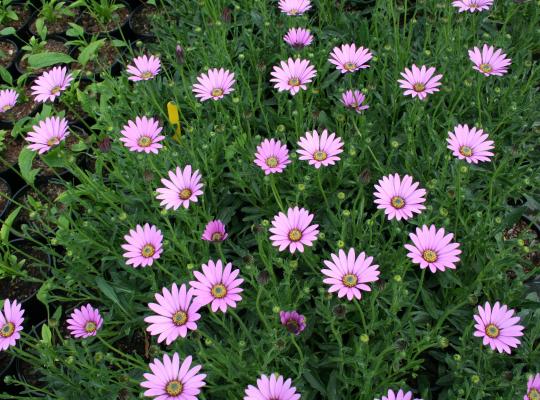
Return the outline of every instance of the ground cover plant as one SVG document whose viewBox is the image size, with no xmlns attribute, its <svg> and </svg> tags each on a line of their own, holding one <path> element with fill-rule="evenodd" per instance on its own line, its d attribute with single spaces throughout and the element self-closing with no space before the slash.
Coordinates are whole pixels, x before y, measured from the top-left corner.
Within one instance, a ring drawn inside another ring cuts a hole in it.
<svg viewBox="0 0 540 400">
<path fill-rule="evenodd" d="M 2 63 L 0 101 L 2 176 L 0 290 L 0 372 L 6 385 L 0 398 L 95 399 L 243 399 L 248 400 L 347 399 L 538 399 L 540 394 L 539 228 L 538 83 L 539 8 L 536 1 L 439 1 L 177 0 L 158 3 L 75 2 L 64 34 L 65 52 L 47 50 L 46 11 L 37 12 L 25 31 L 10 26 L 0 31 L 29 63 L 24 71 Z M 5 2 L 5 17 L 13 21 L 11 4 Z M 61 2 L 49 2 L 41 10 L 54 10 Z M 133 25 L 152 29 L 137 33 Z"/>
</svg>

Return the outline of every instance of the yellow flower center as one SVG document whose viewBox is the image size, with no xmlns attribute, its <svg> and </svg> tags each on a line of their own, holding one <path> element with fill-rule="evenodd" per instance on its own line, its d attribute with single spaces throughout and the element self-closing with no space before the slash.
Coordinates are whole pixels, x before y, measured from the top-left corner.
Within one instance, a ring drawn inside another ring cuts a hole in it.
<svg viewBox="0 0 540 400">
<path fill-rule="evenodd" d="M 289 78 L 288 84 L 291 86 L 295 87 L 300 85 L 300 82 L 299 78 L 294 77 L 290 79 Z"/>
<path fill-rule="evenodd" d="M 343 67 L 348 71 L 353 71 L 357 66 L 356 64 L 351 62 L 348 62 L 343 65 Z"/>
<path fill-rule="evenodd" d="M 180 310 L 173 314 L 172 319 L 173 324 L 177 326 L 181 326 L 185 324 L 187 321 L 188 317 L 187 313 L 181 310 Z"/>
<path fill-rule="evenodd" d="M 481 67 L 479 67 L 482 72 L 487 73 L 491 72 L 494 69 L 488 64 L 484 63 L 479 66 Z"/>
<path fill-rule="evenodd" d="M 313 154 L 313 158 L 317 161 L 324 161 L 327 157 L 327 153 L 323 151 L 317 151 Z"/>
<path fill-rule="evenodd" d="M 345 286 L 350 288 L 356 286 L 357 282 L 358 284 L 358 279 L 357 275 L 353 274 L 347 274 L 343 276 L 342 281 L 342 282 Z"/>
<path fill-rule="evenodd" d="M 298 14 L 298 10 L 296 9 L 291 9 L 289 12 L 290 15 L 296 15 Z"/>
<path fill-rule="evenodd" d="M 528 394 L 527 397 L 528 395 L 529 400 L 540 400 L 540 392 L 536 389 L 533 388 Z"/>
<path fill-rule="evenodd" d="M 147 244 L 142 248 L 141 253 L 141 255 L 146 258 L 148 258 L 152 257 L 155 253 L 155 247 L 151 244 Z"/>
<path fill-rule="evenodd" d="M 96 331 L 97 327 L 96 323 L 92 321 L 90 321 L 86 323 L 84 328 L 85 332 L 90 333 L 92 333 Z"/>
<path fill-rule="evenodd" d="M 51 94 L 54 95 L 60 92 L 61 91 L 61 87 L 60 86 L 56 86 L 51 89 Z"/>
<path fill-rule="evenodd" d="M 485 332 L 489 338 L 496 338 L 500 335 L 500 331 L 498 327 L 493 324 L 490 324 L 486 327 Z"/>
<path fill-rule="evenodd" d="M 146 71 L 141 74 L 141 78 L 144 78 L 142 79 L 147 80 L 153 77 L 153 73 L 149 71 Z"/>
<path fill-rule="evenodd" d="M 266 158 L 266 163 L 268 167 L 273 168 L 275 168 L 278 164 L 278 158 L 274 156 L 273 156 Z"/>
<path fill-rule="evenodd" d="M 227 290 L 225 286 L 223 284 L 219 283 L 220 284 L 216 284 L 212 287 L 211 292 L 212 296 L 218 299 L 220 299 L 226 296 L 227 294 Z"/>
<path fill-rule="evenodd" d="M 52 137 L 48 139 L 47 144 L 49 146 L 54 146 L 58 144 L 59 144 L 60 140 L 59 141 L 58 137 Z"/>
<path fill-rule="evenodd" d="M 299 229 L 295 228 L 289 232 L 288 237 L 292 242 L 298 242 L 302 237 L 302 233 Z"/>
<path fill-rule="evenodd" d="M 151 145 L 152 144 L 152 140 L 150 137 L 146 136 L 141 136 L 138 140 L 138 145 L 141 147 L 147 147 Z"/>
<path fill-rule="evenodd" d="M 399 209 L 405 207 L 405 201 L 402 197 L 398 196 L 394 196 L 391 200 L 391 204 L 394 208 Z"/>
<path fill-rule="evenodd" d="M 436 262 L 438 258 L 438 257 L 436 252 L 432 250 L 425 250 L 424 252 L 423 250 L 422 256 L 426 262 L 431 263 Z"/>
<path fill-rule="evenodd" d="M 212 234 L 211 239 L 213 241 L 221 241 L 223 237 L 223 234 L 219 232 L 217 232 Z"/>
<path fill-rule="evenodd" d="M 165 389 L 168 395 L 173 396 L 177 396 L 181 394 L 183 390 L 183 384 L 178 380 L 173 380 L 169 382 L 168 382 Z"/>
<path fill-rule="evenodd" d="M 472 153 L 472 148 L 468 146 L 461 146 L 459 150 L 459 151 L 463 156 L 468 157 L 472 156 L 473 152 Z"/>
<path fill-rule="evenodd" d="M 192 196 L 192 192 L 190 189 L 186 188 L 179 192 L 179 198 L 182 200 L 187 200 Z"/>
<path fill-rule="evenodd" d="M 219 97 L 223 95 L 224 91 L 220 88 L 214 88 L 211 93 L 212 97 Z"/>
<path fill-rule="evenodd" d="M 288 319 L 285 325 L 285 327 L 289 333 L 297 333 L 299 329 L 299 325 L 297 321 L 293 319 Z"/>
<path fill-rule="evenodd" d="M 13 323 L 9 322 L 2 326 L 2 327 L 0 331 L 0 336 L 6 338 L 12 336 L 15 331 L 15 327 Z"/>
<path fill-rule="evenodd" d="M 12 107 L 12 105 L 7 104 L 5 105 L 4 105 L 2 109 L 3 111 L 4 112 L 5 112 L 11 109 Z"/>
<path fill-rule="evenodd" d="M 422 83 L 417 83 L 413 85 L 413 87 L 414 91 L 419 92 L 421 92 L 425 90 L 425 85 Z"/>
</svg>

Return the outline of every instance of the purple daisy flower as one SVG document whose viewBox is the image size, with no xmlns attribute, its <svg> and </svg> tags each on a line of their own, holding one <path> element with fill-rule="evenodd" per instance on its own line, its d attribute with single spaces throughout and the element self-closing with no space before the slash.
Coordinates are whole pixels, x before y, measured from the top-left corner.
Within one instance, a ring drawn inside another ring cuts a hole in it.
<svg viewBox="0 0 540 400">
<path fill-rule="evenodd" d="M 407 68 L 401 74 L 404 79 L 398 80 L 401 88 L 405 89 L 404 94 L 405 96 L 410 95 L 414 98 L 417 97 L 422 100 L 426 99 L 428 94 L 431 94 L 439 91 L 438 86 L 442 85 L 440 81 L 443 75 L 433 75 L 435 72 L 435 67 L 427 68 L 423 65 L 420 69 L 415 65 L 413 65 L 411 70 Z"/>
<path fill-rule="evenodd" d="M 164 146 L 160 142 L 166 137 L 161 135 L 162 128 L 155 119 L 144 116 L 142 117 L 136 117 L 135 122 L 130 120 L 123 128 L 121 132 L 123 137 L 120 139 L 129 150 L 135 152 L 141 152 L 158 154 L 158 150 Z"/>
<path fill-rule="evenodd" d="M 19 95 L 18 94 L 15 90 L 11 89 L 8 89 L 4 90 L 0 90 L 0 113 L 5 112 L 9 110 L 15 106 Z"/>
<path fill-rule="evenodd" d="M 362 92 L 358 90 L 348 90 L 343 93 L 341 101 L 345 106 L 345 107 L 354 109 L 358 113 L 362 112 L 361 111 L 369 108 L 369 105 L 362 105 L 366 98 Z"/>
<path fill-rule="evenodd" d="M 57 145 L 65 139 L 69 134 L 68 127 L 68 123 L 66 119 L 57 117 L 47 117 L 46 119 L 39 122 L 38 125 L 34 125 L 31 132 L 30 131 L 26 139 L 26 140 L 31 143 L 28 147 L 30 150 L 37 151 L 40 155 L 48 151 L 53 147 Z"/>
<path fill-rule="evenodd" d="M 284 251 L 287 247 L 292 254 L 297 250 L 300 252 L 304 252 L 304 246 L 312 246 L 319 232 L 317 224 L 310 225 L 314 217 L 307 209 L 295 207 L 287 209 L 287 214 L 280 212 L 274 218 L 272 222 L 272 227 L 268 230 L 273 234 L 270 238 L 273 246 L 279 247 L 279 251 Z"/>
<path fill-rule="evenodd" d="M 280 311 L 280 318 L 281 324 L 285 327 L 288 332 L 298 335 L 305 329 L 306 325 L 306 320 L 304 316 L 296 311 Z"/>
<path fill-rule="evenodd" d="M 31 87 L 33 96 L 35 96 L 35 101 L 38 102 L 54 101 L 55 98 L 60 96 L 61 92 L 67 89 L 73 79 L 72 75 L 67 72 L 67 68 L 57 66 L 48 71 L 46 71 L 34 81 L 35 85 Z"/>
<path fill-rule="evenodd" d="M 528 380 L 527 387 L 527 394 L 525 395 L 524 396 L 523 400 L 540 400 L 540 373 L 536 373 L 533 377 L 532 375 Z"/>
<path fill-rule="evenodd" d="M 279 7 L 282 13 L 285 13 L 290 16 L 302 15 L 312 7 L 310 0 L 279 0 Z"/>
<path fill-rule="evenodd" d="M 257 388 L 250 384 L 245 390 L 245 395 L 243 400 L 299 400 L 301 396 L 292 385 L 292 381 L 290 378 L 286 380 L 281 375 L 275 374 L 271 374 L 269 377 L 263 374 L 257 381 Z"/>
<path fill-rule="evenodd" d="M 214 220 L 209 222 L 206 226 L 202 236 L 202 240 L 214 242 L 221 242 L 225 240 L 228 236 L 226 231 L 225 226 L 221 220 Z"/>
<path fill-rule="evenodd" d="M 383 177 L 375 186 L 376 192 L 373 194 L 376 198 L 375 202 L 378 209 L 383 209 L 389 220 L 396 218 L 398 221 L 402 219 L 406 220 L 413 217 L 413 213 L 419 213 L 426 208 L 423 204 L 425 201 L 426 190 L 421 188 L 417 189 L 420 183 L 414 182 L 411 176 L 405 175 L 402 180 L 397 173 Z"/>
<path fill-rule="evenodd" d="M 100 314 L 97 308 L 94 309 L 90 304 L 88 304 L 78 309 L 75 309 L 68 320 L 67 319 L 68 326 L 67 328 L 75 338 L 86 338 L 91 336 L 95 336 L 97 332 L 101 327 L 103 323 L 103 319 Z"/>
<path fill-rule="evenodd" d="M 16 343 L 20 338 L 20 333 L 23 329 L 22 325 L 24 321 L 23 315 L 25 311 L 22 309 L 21 304 L 17 302 L 17 300 L 10 301 L 9 299 L 5 299 L 3 305 L 3 312 L 0 312 L 0 351 L 6 350 L 10 347 L 16 345 Z"/>
<path fill-rule="evenodd" d="M 508 66 L 511 65 L 511 59 L 506 58 L 506 54 L 502 53 L 502 49 L 495 50 L 495 47 L 484 44 L 481 52 L 478 47 L 474 47 L 473 49 L 468 51 L 470 60 L 474 63 L 473 68 L 486 76 L 494 75 L 497 76 L 502 76 L 508 72 Z"/>
<path fill-rule="evenodd" d="M 327 130 L 325 129 L 320 136 L 316 130 L 311 133 L 307 131 L 305 136 L 301 138 L 298 144 L 301 148 L 296 152 L 300 154 L 299 160 L 308 160 L 310 165 L 314 165 L 317 170 L 322 166 L 334 165 L 336 161 L 341 160 L 337 155 L 343 152 L 343 141 L 333 133 L 329 135 Z"/>
<path fill-rule="evenodd" d="M 143 55 L 133 59 L 133 64 L 128 65 L 127 71 L 130 75 L 127 80 L 135 81 L 150 80 L 159 74 L 161 67 L 161 63 L 159 58 L 152 55 L 148 57 L 147 55 Z"/>
<path fill-rule="evenodd" d="M 447 140 L 448 144 L 448 149 L 452 150 L 454 156 L 460 159 L 465 159 L 468 163 L 489 162 L 491 157 L 494 155 L 490 150 L 494 148 L 492 140 L 486 140 L 489 134 L 485 134 L 482 129 L 478 129 L 474 127 L 471 129 L 466 125 L 458 125 L 454 128 L 454 132 L 449 132 Z"/>
<path fill-rule="evenodd" d="M 276 173 L 281 173 L 291 161 L 290 162 L 287 146 L 283 144 L 278 140 L 274 139 L 266 139 L 257 147 L 257 151 L 255 154 L 255 158 L 254 162 L 264 171 L 265 175 Z"/>
<path fill-rule="evenodd" d="M 209 70 L 207 74 L 203 72 L 197 79 L 198 83 L 194 84 L 192 90 L 197 98 L 202 102 L 211 99 L 215 101 L 221 99 L 226 95 L 234 91 L 233 85 L 235 84 L 235 74 L 222 68 L 218 70 L 215 68 Z"/>
<path fill-rule="evenodd" d="M 125 235 L 124 238 L 127 243 L 123 244 L 122 248 L 127 251 L 122 255 L 127 259 L 126 264 L 131 265 L 135 268 L 142 266 L 142 267 L 151 266 L 155 260 L 159 259 L 161 254 L 163 251 L 162 246 L 163 236 L 160 230 L 156 226 L 146 223 L 143 228 L 141 225 L 137 225 L 134 230 L 130 230 L 129 235 Z"/>
<path fill-rule="evenodd" d="M 192 175 L 192 165 L 187 165 L 183 170 L 179 167 L 176 168 L 176 172 L 170 171 L 168 173 L 170 180 L 162 178 L 161 183 L 166 186 L 156 190 L 158 194 L 156 199 L 161 200 L 160 205 L 168 209 L 172 208 L 176 210 L 181 206 L 187 209 L 189 206 L 190 202 L 197 202 L 199 197 L 203 193 L 202 189 L 201 176 L 198 170 L 194 171 Z"/>
<path fill-rule="evenodd" d="M 301 90 L 307 90 L 307 83 L 311 83 L 317 72 L 311 64 L 309 60 L 295 59 L 290 58 L 286 61 L 281 61 L 279 66 L 274 66 L 270 76 L 274 77 L 269 81 L 274 83 L 274 86 L 279 92 L 284 91 L 289 91 L 291 95 L 295 95 Z"/>
<path fill-rule="evenodd" d="M 452 2 L 453 7 L 459 8 L 458 12 L 464 12 L 468 11 L 472 13 L 473 12 L 478 12 L 487 10 L 493 5 L 493 0 L 456 0 Z"/>
<path fill-rule="evenodd" d="M 335 65 L 337 69 L 343 73 L 355 72 L 360 69 L 369 68 L 368 62 L 373 56 L 369 49 L 362 47 L 356 48 L 356 46 L 353 42 L 352 44 L 345 44 L 340 47 L 335 47 L 330 54 L 329 62 Z"/>
<path fill-rule="evenodd" d="M 296 49 L 300 49 L 310 45 L 313 40 L 313 36 L 309 29 L 299 28 L 290 28 L 289 30 L 283 38 L 284 41 L 291 46 Z"/>
</svg>

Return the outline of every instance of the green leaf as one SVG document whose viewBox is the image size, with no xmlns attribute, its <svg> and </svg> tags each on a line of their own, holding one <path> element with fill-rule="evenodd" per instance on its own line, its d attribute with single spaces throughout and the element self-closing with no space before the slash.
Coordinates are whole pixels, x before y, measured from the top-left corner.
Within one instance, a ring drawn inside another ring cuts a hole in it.
<svg viewBox="0 0 540 400">
<path fill-rule="evenodd" d="M 44 53 L 33 54 L 28 57 L 28 62 L 31 67 L 38 68 L 48 67 L 49 66 L 64 63 L 66 64 L 75 61 L 72 57 L 67 54 L 56 52 L 42 52 Z"/>
<path fill-rule="evenodd" d="M 52 334 L 50 329 L 47 324 L 43 324 L 42 326 L 41 333 L 41 337 L 42 337 L 41 341 L 45 343 L 50 345 L 52 342 Z"/>
<path fill-rule="evenodd" d="M 39 172 L 39 169 L 32 169 L 32 164 L 35 157 L 37 153 L 31 150 L 26 147 L 25 146 L 19 155 L 18 162 L 19 168 L 22 176 L 25 181 L 30 184 L 33 185 L 36 176 Z"/>
<path fill-rule="evenodd" d="M 6 82 L 7 84 L 11 85 L 13 84 L 13 80 L 11 75 L 8 70 L 4 67 L 0 66 L 0 78 Z"/>
<path fill-rule="evenodd" d="M 0 236 L 2 243 L 6 244 L 7 245 L 9 241 L 9 235 L 11 227 L 13 223 L 13 222 L 19 213 L 22 207 L 23 206 L 20 206 L 10 213 L 8 217 L 4 220 L 2 226 L 0 230 Z"/>
<path fill-rule="evenodd" d="M 47 29 L 44 23 L 44 18 L 38 18 L 36 21 L 35 25 L 36 27 L 36 31 L 40 37 L 44 40 L 46 37 L 47 33 Z"/>
<path fill-rule="evenodd" d="M 0 36 L 4 36 L 13 35 L 17 32 L 16 31 L 13 27 L 6 27 L 0 31 Z"/>
<path fill-rule="evenodd" d="M 51 168 L 67 168 L 69 164 L 67 157 L 63 153 L 62 146 L 57 146 L 41 156 L 42 160 Z"/>
<path fill-rule="evenodd" d="M 81 141 L 71 146 L 71 150 L 74 152 L 78 152 L 86 150 L 88 148 L 87 144 L 83 141 Z"/>
<path fill-rule="evenodd" d="M 101 39 L 95 41 L 91 43 L 83 49 L 81 51 L 78 57 L 78 61 L 84 66 L 97 52 L 100 47 L 104 44 L 105 40 L 106 39 Z"/>
<path fill-rule="evenodd" d="M 306 381 L 310 384 L 312 388 L 316 389 L 323 397 L 326 396 L 326 391 L 322 383 L 319 378 L 314 376 L 311 372 L 306 370 L 303 375 Z"/>
<path fill-rule="evenodd" d="M 70 27 L 66 32 L 66 35 L 70 37 L 80 37 L 84 35 L 84 28 L 81 26 L 74 23 L 69 23 Z"/>
<path fill-rule="evenodd" d="M 109 283 L 104 280 L 104 279 L 100 277 L 96 277 L 96 283 L 98 287 L 105 296 L 107 297 L 120 307 L 123 312 L 127 315 L 128 314 L 121 304 L 117 295 L 113 287 L 109 285 Z"/>
</svg>

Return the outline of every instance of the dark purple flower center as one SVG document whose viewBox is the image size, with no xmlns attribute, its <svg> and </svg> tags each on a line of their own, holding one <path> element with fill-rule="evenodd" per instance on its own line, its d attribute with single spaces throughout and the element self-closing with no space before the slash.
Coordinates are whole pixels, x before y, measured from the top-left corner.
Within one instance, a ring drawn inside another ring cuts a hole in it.
<svg viewBox="0 0 540 400">
<path fill-rule="evenodd" d="M 12 336 L 15 331 L 15 327 L 13 323 L 9 322 L 7 322 L 0 330 L 0 336 L 6 338 Z"/>
<path fill-rule="evenodd" d="M 181 310 L 180 310 L 173 314 L 172 319 L 173 324 L 178 327 L 184 325 L 187 321 L 188 317 L 187 313 Z"/>
<path fill-rule="evenodd" d="M 183 384 L 178 380 L 172 380 L 167 383 L 165 390 L 169 396 L 178 396 L 182 393 L 183 389 Z"/>
<path fill-rule="evenodd" d="M 285 328 L 286 328 L 288 332 L 295 334 L 299 333 L 300 327 L 297 321 L 293 319 L 290 319 L 286 321 Z"/>
<path fill-rule="evenodd" d="M 422 254 L 423 259 L 427 262 L 430 263 L 436 262 L 438 258 L 437 254 L 435 251 L 431 250 L 424 250 Z"/>
<path fill-rule="evenodd" d="M 357 275 L 353 274 L 347 274 L 342 277 L 342 282 L 346 287 L 350 288 L 356 286 L 358 282 L 358 278 Z"/>
<path fill-rule="evenodd" d="M 399 209 L 405 207 L 405 201 L 402 197 L 398 196 L 395 196 L 391 198 L 391 204 L 394 208 Z"/>
<path fill-rule="evenodd" d="M 288 235 L 289 240 L 293 242 L 299 242 L 302 237 L 302 233 L 299 229 L 295 228 L 291 230 Z"/>
<path fill-rule="evenodd" d="M 491 338 L 497 338 L 500 334 L 500 329 L 496 326 L 494 324 L 490 324 L 486 326 L 485 331 L 486 335 Z"/>
<path fill-rule="evenodd" d="M 182 200 L 187 200 L 192 196 L 192 192 L 190 189 L 186 188 L 184 189 L 182 189 L 179 193 L 179 198 Z"/>
<path fill-rule="evenodd" d="M 221 283 L 214 285 L 211 290 L 211 293 L 214 298 L 220 299 L 224 298 L 227 294 L 227 290 L 225 286 Z"/>
</svg>

